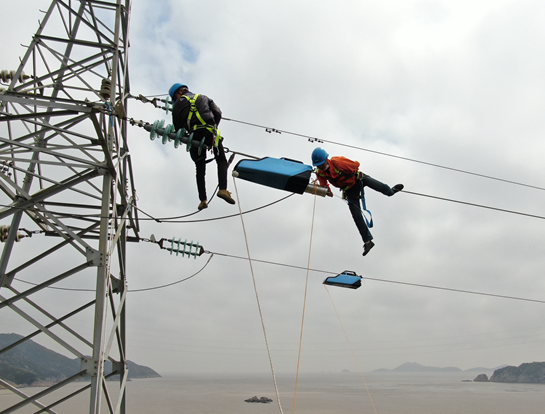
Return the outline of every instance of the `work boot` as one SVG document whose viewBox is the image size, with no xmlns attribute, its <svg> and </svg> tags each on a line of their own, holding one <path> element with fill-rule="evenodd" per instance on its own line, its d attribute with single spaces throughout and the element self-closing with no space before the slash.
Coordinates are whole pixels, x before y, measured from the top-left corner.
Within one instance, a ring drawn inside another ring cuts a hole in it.
<svg viewBox="0 0 545 414">
<path fill-rule="evenodd" d="M 393 188 L 392 186 L 393 193 L 392 195 L 398 192 L 403 190 L 404 186 L 403 184 L 396 184 Z"/>
<path fill-rule="evenodd" d="M 208 207 L 207 200 L 202 200 L 198 206 L 198 209 L 199 211 L 207 208 Z"/>
<path fill-rule="evenodd" d="M 363 250 L 362 256 L 366 256 L 368 253 L 374 246 L 375 245 L 373 241 L 369 240 L 370 241 L 365 242 L 363 248 L 364 246 L 364 252 Z"/>
<path fill-rule="evenodd" d="M 217 194 L 218 197 L 223 199 L 230 204 L 235 204 L 235 200 L 231 197 L 231 193 L 224 189 L 223 190 L 219 190 Z"/>
</svg>

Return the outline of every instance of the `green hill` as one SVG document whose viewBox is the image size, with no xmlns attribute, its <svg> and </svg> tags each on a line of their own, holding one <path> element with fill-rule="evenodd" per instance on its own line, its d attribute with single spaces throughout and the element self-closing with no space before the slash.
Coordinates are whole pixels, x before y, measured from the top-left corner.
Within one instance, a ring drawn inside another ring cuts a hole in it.
<svg viewBox="0 0 545 414">
<path fill-rule="evenodd" d="M 19 385 L 29 385 L 42 382 L 51 382 L 55 383 L 75 374 L 80 371 L 80 362 L 79 358 L 71 359 L 66 357 L 36 343 L 31 340 L 28 340 L 16 347 L 0 354 L 0 378 L 11 383 Z M 129 373 L 128 378 L 148 378 L 161 377 L 158 373 L 150 368 L 127 361 Z M 14 343 L 23 338 L 20 334 L 0 334 L 0 350 Z M 109 374 L 112 370 L 110 361 L 105 362 L 105 372 Z"/>
</svg>

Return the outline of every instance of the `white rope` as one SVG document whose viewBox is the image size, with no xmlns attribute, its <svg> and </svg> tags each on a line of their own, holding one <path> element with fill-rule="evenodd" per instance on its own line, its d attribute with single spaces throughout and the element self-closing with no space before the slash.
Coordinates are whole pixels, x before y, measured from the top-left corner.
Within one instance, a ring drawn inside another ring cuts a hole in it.
<svg viewBox="0 0 545 414">
<path fill-rule="evenodd" d="M 316 203 L 317 197 L 315 192 L 314 197 L 313 212 L 312 216 L 310 238 L 309 247 L 309 251 L 307 263 L 307 269 L 305 287 L 303 306 L 302 314 L 301 327 L 299 347 L 296 377 L 294 395 L 293 409 L 293 413 L 295 413 L 295 409 L 297 393 L 299 372 L 301 356 L 304 324 L 305 319 L 306 305 L 308 289 L 309 274 L 310 270 L 310 265 L 312 246 L 313 232 L 314 222 L 316 207 Z"/>
<path fill-rule="evenodd" d="M 373 400 L 362 370 L 351 343 L 344 325 L 342 321 L 339 313 L 328 288 L 326 285 L 324 285 L 334 309 L 338 319 L 344 332 L 346 338 L 359 371 L 361 376 L 368 395 L 374 411 L 377 414 L 377 410 Z"/>
<path fill-rule="evenodd" d="M 236 183 L 236 180 L 233 180 L 235 189 L 240 216 L 244 234 L 247 253 L 251 271 L 254 289 L 261 321 L 263 332 L 268 354 L 272 375 L 279 409 L 280 413 L 283 414 L 277 383 L 268 340 L 264 321 L 257 288 L 256 281 L 249 249 L 248 240 L 241 208 L 240 204 L 240 200 Z"/>
</svg>

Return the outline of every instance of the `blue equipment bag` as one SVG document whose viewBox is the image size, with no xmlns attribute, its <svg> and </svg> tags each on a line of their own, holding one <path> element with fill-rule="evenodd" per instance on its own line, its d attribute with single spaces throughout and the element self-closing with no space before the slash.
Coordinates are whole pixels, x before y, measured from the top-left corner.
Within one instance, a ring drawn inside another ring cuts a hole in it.
<svg viewBox="0 0 545 414">
<path fill-rule="evenodd" d="M 323 284 L 341 287 L 353 289 L 358 289 L 361 285 L 361 281 L 362 277 L 357 275 L 354 271 L 345 271 L 340 274 L 334 277 L 329 277 L 324 280 Z"/>
<path fill-rule="evenodd" d="M 258 160 L 245 159 L 238 162 L 234 168 L 233 175 L 239 178 L 259 184 L 274 188 L 296 193 L 303 194 L 309 183 L 312 170 L 312 166 L 307 165 L 301 162 L 284 158 L 277 159 L 277 158 L 266 157 Z"/>
</svg>

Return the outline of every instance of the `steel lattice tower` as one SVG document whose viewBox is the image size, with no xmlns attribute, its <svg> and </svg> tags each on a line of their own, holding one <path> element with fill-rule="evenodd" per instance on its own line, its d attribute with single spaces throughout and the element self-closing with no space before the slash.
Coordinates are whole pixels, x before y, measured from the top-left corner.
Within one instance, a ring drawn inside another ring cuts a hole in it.
<svg viewBox="0 0 545 414">
<path fill-rule="evenodd" d="M 74 375 L 31 396 L 0 378 L 0 384 L 14 392 L 17 402 L 0 413 L 32 409 L 36 412 L 61 413 L 66 412 L 66 404 L 76 402 L 81 411 L 125 413 L 125 391 L 127 378 L 125 320 L 127 290 L 126 281 L 126 242 L 139 240 L 130 155 L 128 151 L 126 114 L 129 91 L 128 54 L 128 34 L 131 0 L 53 0 L 17 69 L 1 71 L 0 114 L 0 209 L 1 239 L 4 243 L 0 263 L 0 321 L 16 318 L 23 337 L 17 342 L 0 350 L 0 354 L 24 345 L 30 338 L 42 338 L 81 362 Z M 115 375 L 116 381 L 106 381 Z"/>
</svg>

